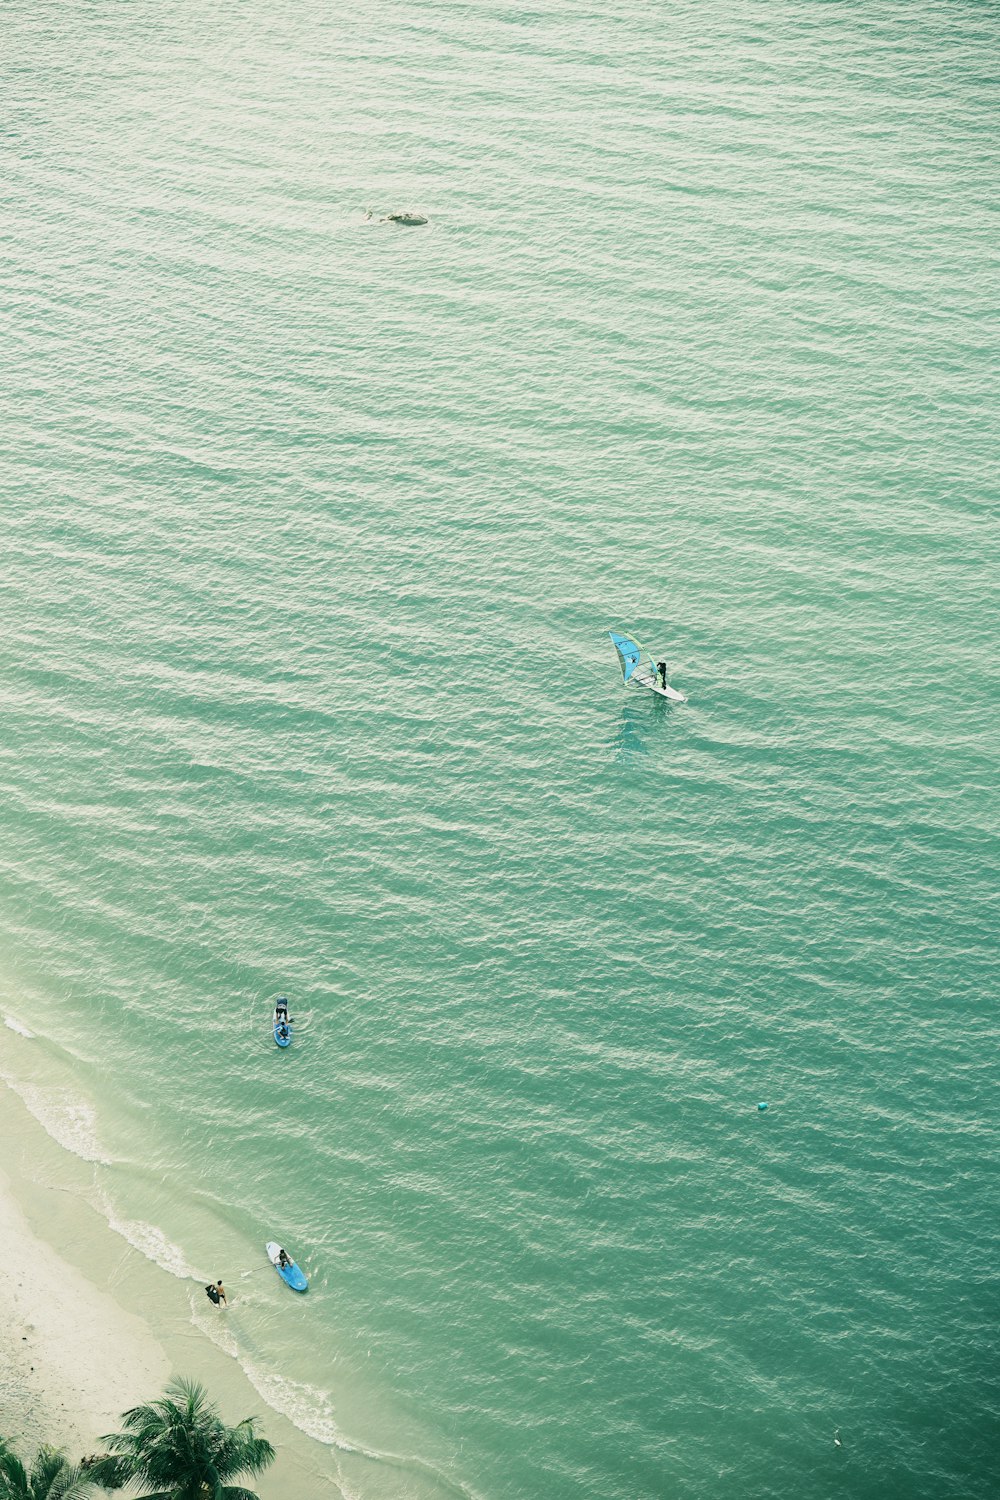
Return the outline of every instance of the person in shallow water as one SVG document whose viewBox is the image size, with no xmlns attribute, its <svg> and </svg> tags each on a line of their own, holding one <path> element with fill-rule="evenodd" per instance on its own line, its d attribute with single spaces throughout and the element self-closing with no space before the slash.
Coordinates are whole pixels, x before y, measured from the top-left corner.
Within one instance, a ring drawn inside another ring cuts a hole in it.
<svg viewBox="0 0 1000 1500">
<path fill-rule="evenodd" d="M 667 665 L 665 661 L 659 661 L 656 665 L 657 676 L 661 686 L 665 689 L 667 685 Z"/>
<path fill-rule="evenodd" d="M 228 1299 L 221 1279 L 216 1281 L 217 1297 L 218 1301 L 223 1305 L 228 1305 Z"/>
</svg>

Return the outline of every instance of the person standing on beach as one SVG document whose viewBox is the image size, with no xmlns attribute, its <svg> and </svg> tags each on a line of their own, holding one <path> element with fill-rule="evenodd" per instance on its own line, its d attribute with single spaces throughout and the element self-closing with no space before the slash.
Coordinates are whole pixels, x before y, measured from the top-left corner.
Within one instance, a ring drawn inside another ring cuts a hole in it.
<svg viewBox="0 0 1000 1500">
<path fill-rule="evenodd" d="M 217 1300 L 223 1305 L 228 1305 L 228 1301 L 222 1281 L 221 1279 L 216 1282 L 217 1296 Z"/>
</svg>

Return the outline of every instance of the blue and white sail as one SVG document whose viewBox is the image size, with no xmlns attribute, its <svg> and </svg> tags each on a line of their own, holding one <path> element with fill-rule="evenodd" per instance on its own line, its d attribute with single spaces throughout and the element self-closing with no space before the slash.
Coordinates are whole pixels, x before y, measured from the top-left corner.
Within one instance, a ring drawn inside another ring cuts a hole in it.
<svg viewBox="0 0 1000 1500">
<path fill-rule="evenodd" d="M 630 682 L 646 688 L 663 697 L 676 702 L 686 702 L 685 696 L 668 685 L 664 679 L 661 684 L 656 664 L 652 656 L 635 637 L 621 632 L 608 631 L 617 652 L 624 682 Z"/>
<path fill-rule="evenodd" d="M 651 671 L 655 677 L 655 665 L 650 655 L 634 637 L 613 631 L 608 631 L 618 654 L 624 682 L 629 682 L 636 670 L 641 664 L 643 655 L 647 657 Z"/>
</svg>

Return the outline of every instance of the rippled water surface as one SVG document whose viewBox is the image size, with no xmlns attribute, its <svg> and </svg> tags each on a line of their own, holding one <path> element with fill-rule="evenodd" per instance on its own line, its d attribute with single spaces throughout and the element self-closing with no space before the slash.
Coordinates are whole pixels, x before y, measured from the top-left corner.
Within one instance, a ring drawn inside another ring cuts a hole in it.
<svg viewBox="0 0 1000 1500">
<path fill-rule="evenodd" d="M 995 885 L 997 868 L 995 394 L 998 11 L 980 4 L 490 4 L 373 0 L 364 6 L 8 1 L 0 23 L 1 608 L 0 959 L 5 1000 L 4 1074 L 61 1144 L 94 1162 L 95 1201 L 124 1236 L 172 1275 L 199 1331 L 220 1338 L 185 1278 L 224 1270 L 241 1292 L 225 1335 L 261 1393 L 327 1447 L 332 1472 L 360 1498 L 984 1497 L 997 1493 Z M 669 657 L 680 709 L 623 689 L 604 630 L 624 623 Z M 283 1237 L 313 1277 L 309 1298 L 291 1306 L 256 1268 L 269 1235 Z M 284 1056 L 270 1043 L 269 998 L 291 995 L 296 1041 Z M 377 222 L 403 208 L 428 216 L 423 229 Z"/>
</svg>

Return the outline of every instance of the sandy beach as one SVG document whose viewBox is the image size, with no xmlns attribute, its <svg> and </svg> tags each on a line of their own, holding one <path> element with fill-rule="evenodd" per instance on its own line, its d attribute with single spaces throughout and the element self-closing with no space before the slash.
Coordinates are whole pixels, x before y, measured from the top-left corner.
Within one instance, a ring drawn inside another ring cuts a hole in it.
<svg viewBox="0 0 1000 1500">
<path fill-rule="evenodd" d="M 5 1332 L 0 1347 L 0 1401 L 3 1411 L 3 1434 L 23 1453 L 38 1441 L 52 1442 L 77 1457 L 93 1449 L 99 1436 L 116 1428 L 119 1413 L 159 1392 L 170 1375 L 170 1359 L 148 1327 L 64 1260 L 33 1231 L 13 1195 L 9 1177 L 0 1177 L 0 1233 L 5 1249 L 6 1275 L 0 1279 L 0 1314 Z"/>
</svg>

